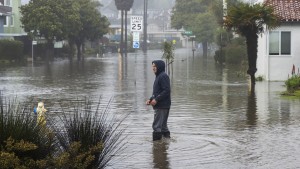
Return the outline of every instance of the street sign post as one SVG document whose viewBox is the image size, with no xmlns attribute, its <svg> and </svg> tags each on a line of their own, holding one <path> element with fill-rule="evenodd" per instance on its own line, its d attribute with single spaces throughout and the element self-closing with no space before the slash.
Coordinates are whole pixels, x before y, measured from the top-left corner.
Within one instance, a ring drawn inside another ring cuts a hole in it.
<svg viewBox="0 0 300 169">
<path fill-rule="evenodd" d="M 34 57 L 34 53 L 33 46 L 36 45 L 37 45 L 37 41 L 34 41 L 33 39 L 32 44 L 32 65 L 33 67 Z"/>
<path fill-rule="evenodd" d="M 140 46 L 140 45 L 139 41 L 133 41 L 133 48 L 139 48 Z"/>
<path fill-rule="evenodd" d="M 143 16 L 131 16 L 131 31 L 133 32 L 137 32 L 135 31 L 139 32 L 142 32 L 143 30 Z"/>
<path fill-rule="evenodd" d="M 184 36 L 184 35 L 187 36 L 192 36 L 193 34 L 193 32 L 191 31 L 185 31 L 181 34 Z"/>
<path fill-rule="evenodd" d="M 138 32 L 132 32 L 133 37 L 133 41 L 139 41 L 140 39 L 140 33 Z"/>
</svg>

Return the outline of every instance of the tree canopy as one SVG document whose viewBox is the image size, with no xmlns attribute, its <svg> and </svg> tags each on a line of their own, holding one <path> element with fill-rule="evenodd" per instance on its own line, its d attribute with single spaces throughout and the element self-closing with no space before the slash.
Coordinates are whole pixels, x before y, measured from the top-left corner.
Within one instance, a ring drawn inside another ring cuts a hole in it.
<svg viewBox="0 0 300 169">
<path fill-rule="evenodd" d="M 53 41 L 62 40 L 69 40 L 70 44 L 76 43 L 77 47 L 77 54 L 79 60 L 81 56 L 81 48 L 85 40 L 93 40 L 99 38 L 108 32 L 109 23 L 106 17 L 101 15 L 97 8 L 101 5 L 98 1 L 88 0 L 36 0 L 32 0 L 27 4 L 20 7 L 20 11 L 22 15 L 21 20 L 24 30 L 30 34 L 36 36 L 44 37 L 48 43 L 53 45 Z"/>
<path fill-rule="evenodd" d="M 247 3 L 239 3 L 236 5 L 231 6 L 228 10 L 228 14 L 224 22 L 225 26 L 229 29 L 232 29 L 243 36 L 247 36 L 249 33 L 254 32 L 257 34 L 260 34 L 264 32 L 265 25 L 267 25 L 268 29 L 272 29 L 276 28 L 279 24 L 279 21 L 277 15 L 273 12 L 273 8 L 270 7 L 264 4 L 256 4 L 252 5 Z"/>
<path fill-rule="evenodd" d="M 52 1 L 44 0 L 35 0 L 33 1 L 29 1 L 29 3 L 20 7 L 20 11 L 22 15 L 21 20 L 24 30 L 29 33 L 35 36 L 40 36 L 44 38 L 51 43 L 55 39 L 59 40 L 63 39 L 67 37 L 67 33 L 71 28 L 73 33 L 75 28 L 79 29 L 81 26 L 79 20 L 79 16 L 78 14 L 79 10 L 79 6 L 71 0 L 63 0 L 65 1 L 57 0 L 50 0 Z"/>
<path fill-rule="evenodd" d="M 216 0 L 176 0 L 176 3 L 173 9 L 173 13 L 171 17 L 171 26 L 176 29 L 180 29 L 182 28 L 189 31 L 192 31 L 195 36 L 196 36 L 195 40 L 199 42 L 202 42 L 203 46 L 203 55 L 207 55 L 207 45 L 214 40 L 214 35 L 216 31 L 218 25 L 217 24 L 217 20 L 214 15 L 212 10 L 211 9 L 212 5 L 218 1 Z"/>
</svg>

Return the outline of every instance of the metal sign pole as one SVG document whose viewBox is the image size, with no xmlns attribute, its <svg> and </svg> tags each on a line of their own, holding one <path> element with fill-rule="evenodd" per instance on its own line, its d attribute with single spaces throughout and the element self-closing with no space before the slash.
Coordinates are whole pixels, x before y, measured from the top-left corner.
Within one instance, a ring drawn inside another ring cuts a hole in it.
<svg viewBox="0 0 300 169">
<path fill-rule="evenodd" d="M 37 41 L 34 41 L 33 39 L 32 44 L 32 67 L 34 63 L 34 45 L 37 45 Z"/>
<path fill-rule="evenodd" d="M 34 56 L 33 51 L 33 40 L 32 43 L 32 67 L 34 63 L 33 64 L 34 60 L 33 54 Z"/>
</svg>

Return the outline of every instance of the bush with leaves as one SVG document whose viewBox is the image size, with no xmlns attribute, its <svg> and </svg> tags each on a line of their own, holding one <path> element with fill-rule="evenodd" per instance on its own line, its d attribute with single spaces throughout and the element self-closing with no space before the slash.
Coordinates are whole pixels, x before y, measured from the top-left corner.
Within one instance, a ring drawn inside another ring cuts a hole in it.
<svg viewBox="0 0 300 169">
<path fill-rule="evenodd" d="M 287 78 L 289 79 L 285 81 L 285 86 L 286 84 L 287 90 L 288 92 L 292 93 L 299 89 L 300 89 L 300 76 L 296 75 L 291 76 L 293 77 Z"/>
<path fill-rule="evenodd" d="M 13 61 L 21 62 L 25 59 L 23 55 L 23 48 L 24 44 L 20 41 L 4 39 L 0 39 L 0 51 L 1 55 L 0 56 L 0 60 L 4 60 Z"/>
<path fill-rule="evenodd" d="M 46 128 L 36 124 L 36 118 L 31 111 L 30 107 L 31 103 L 18 104 L 16 100 L 10 101 L 4 100 L 0 92 L 0 165 L 3 169 L 20 168 L 81 168 L 105 168 L 108 164 L 116 155 L 122 151 L 125 145 L 125 137 L 122 137 L 123 129 L 119 129 L 120 124 L 124 120 L 126 116 L 120 120 L 116 120 L 115 116 L 109 113 L 109 104 L 103 109 L 99 101 L 96 108 L 90 100 L 71 102 L 73 109 L 64 107 L 60 120 L 48 116 Z"/>
</svg>

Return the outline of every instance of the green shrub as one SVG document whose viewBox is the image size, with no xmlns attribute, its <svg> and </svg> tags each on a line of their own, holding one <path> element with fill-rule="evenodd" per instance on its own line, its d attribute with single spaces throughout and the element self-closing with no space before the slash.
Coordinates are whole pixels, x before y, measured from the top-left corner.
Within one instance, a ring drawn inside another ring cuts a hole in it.
<svg viewBox="0 0 300 169">
<path fill-rule="evenodd" d="M 0 154 L 0 165 L 2 169 L 21 168 L 35 168 L 42 169 L 47 167 L 47 160 L 43 159 L 43 158 L 36 160 L 33 159 L 28 156 L 23 156 L 23 157 L 16 153 L 17 152 L 21 152 L 30 154 L 37 149 L 38 149 L 37 145 L 27 141 L 22 140 L 18 141 L 15 140 L 10 137 L 4 142 L 4 147 L 1 147 Z"/>
<path fill-rule="evenodd" d="M 300 88 L 300 76 L 294 75 L 293 76 L 289 78 L 289 79 L 285 81 L 285 84 L 287 88 L 288 93 L 289 92 L 296 92 L 294 91 Z"/>
<path fill-rule="evenodd" d="M 263 81 L 264 80 L 263 76 L 259 76 L 255 78 L 255 81 Z"/>
<path fill-rule="evenodd" d="M 36 125 L 36 120 L 28 104 L 22 105 L 15 100 L 17 99 L 8 100 L 4 100 L 0 92 L 0 155 L 0 160 L 1 166 L 7 166 L 5 168 L 38 168 L 40 162 L 44 160 L 50 155 L 55 152 L 55 143 L 53 133 L 38 125 Z"/>
<path fill-rule="evenodd" d="M 0 40 L 0 60 L 4 60 L 15 61 L 20 62 L 24 60 L 23 51 L 23 43 L 21 41 L 17 41 L 13 40 L 3 39 L 4 40 Z"/>
<path fill-rule="evenodd" d="M 245 42 L 245 38 L 241 37 L 240 37 L 232 39 L 225 47 L 225 44 L 223 45 L 222 50 L 220 49 L 215 52 L 215 56 L 214 57 L 215 61 L 221 64 L 225 63 L 228 64 L 239 64 L 239 65 L 246 61 L 247 61 L 247 51 Z"/>
<path fill-rule="evenodd" d="M 112 159 L 123 149 L 126 142 L 124 141 L 126 137 L 121 137 L 124 130 L 118 128 L 125 117 L 120 120 L 116 120 L 114 115 L 109 114 L 109 105 L 104 106 L 99 103 L 95 104 L 88 100 L 71 102 L 71 106 L 62 108 L 65 111 L 61 113 L 60 118 L 47 117 L 47 127 L 36 125 L 36 118 L 30 108 L 31 103 L 27 103 L 21 104 L 17 103 L 16 99 L 7 101 L 3 98 L 0 91 L 0 165 L 2 169 L 21 168 L 38 168 L 36 169 L 50 168 L 105 168 Z M 99 109 L 103 107 L 106 109 Z"/>
<path fill-rule="evenodd" d="M 246 60 L 247 57 L 246 50 L 245 46 L 238 45 L 234 44 L 230 44 L 226 47 L 225 60 L 227 64 L 241 64 L 242 62 L 242 61 Z"/>
</svg>

